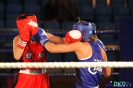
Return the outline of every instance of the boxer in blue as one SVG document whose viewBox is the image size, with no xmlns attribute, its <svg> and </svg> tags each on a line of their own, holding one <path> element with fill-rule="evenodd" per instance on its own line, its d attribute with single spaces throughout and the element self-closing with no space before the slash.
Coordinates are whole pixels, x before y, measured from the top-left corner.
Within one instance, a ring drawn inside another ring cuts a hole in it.
<svg viewBox="0 0 133 88">
<path fill-rule="evenodd" d="M 107 56 L 106 54 L 104 45 L 99 41 L 97 36 L 96 33 L 96 29 L 95 24 L 90 22 L 84 21 L 79 21 L 79 22 L 74 24 L 73 29 L 71 32 L 70 30 L 67 36 L 65 36 L 65 39 L 67 39 L 71 40 L 71 43 L 69 40 L 69 43 L 67 44 L 56 44 L 49 42 L 47 35 L 44 30 L 40 29 L 39 29 L 37 34 L 35 36 L 36 40 L 50 52 L 53 53 L 60 53 L 75 52 L 77 56 L 78 60 L 78 62 L 107 62 Z M 75 71 L 77 81 L 75 85 L 76 85 L 77 88 L 98 88 L 100 81 L 101 76 L 102 74 L 107 77 L 110 76 L 111 70 L 111 68 L 109 67 L 104 67 L 106 68 L 99 67 L 95 68 L 91 67 L 92 68 L 76 68 Z M 73 30 L 77 30 L 81 32 L 82 35 L 78 35 L 82 37 L 82 39 L 80 42 L 77 38 L 75 42 L 75 37 L 73 37 L 75 33 L 71 34 L 71 33 Z"/>
</svg>

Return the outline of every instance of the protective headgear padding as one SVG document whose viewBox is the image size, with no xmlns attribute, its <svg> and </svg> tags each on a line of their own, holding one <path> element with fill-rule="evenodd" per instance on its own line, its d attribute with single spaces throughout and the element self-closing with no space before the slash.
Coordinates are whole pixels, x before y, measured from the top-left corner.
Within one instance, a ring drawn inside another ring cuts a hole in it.
<svg viewBox="0 0 133 88">
<path fill-rule="evenodd" d="M 39 28 L 38 25 L 36 15 L 32 14 L 23 14 L 19 16 L 16 18 L 16 23 L 19 30 L 20 35 L 21 33 L 24 29 L 26 26 L 26 25 L 30 25 L 29 24 L 33 27 L 29 30 L 31 30 L 31 34 L 34 35 L 36 34 Z M 27 28 L 26 30 L 28 30 Z"/>
<path fill-rule="evenodd" d="M 88 38 L 89 38 L 96 34 L 96 28 L 95 24 L 90 22 L 85 21 L 83 22 L 75 23 L 73 26 L 73 30 L 77 30 L 81 31 L 81 32 L 83 36 L 82 40 L 84 41 L 85 40 Z"/>
</svg>

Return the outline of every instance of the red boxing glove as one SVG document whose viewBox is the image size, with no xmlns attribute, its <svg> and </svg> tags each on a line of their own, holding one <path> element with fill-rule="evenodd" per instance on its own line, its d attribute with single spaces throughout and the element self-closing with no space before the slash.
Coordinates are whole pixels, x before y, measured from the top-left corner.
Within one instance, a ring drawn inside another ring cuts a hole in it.
<svg viewBox="0 0 133 88">
<path fill-rule="evenodd" d="M 67 33 L 65 36 L 65 41 L 68 43 L 80 42 L 82 39 L 82 35 L 80 31 L 76 30 L 72 30 L 68 32 Z"/>
<path fill-rule="evenodd" d="M 28 42 L 29 41 L 31 36 L 35 35 L 37 33 L 38 29 L 39 28 L 37 23 L 37 19 L 35 15 L 30 15 L 22 14 L 21 16 L 16 19 L 17 26 L 19 30 L 20 36 L 22 41 Z"/>
</svg>

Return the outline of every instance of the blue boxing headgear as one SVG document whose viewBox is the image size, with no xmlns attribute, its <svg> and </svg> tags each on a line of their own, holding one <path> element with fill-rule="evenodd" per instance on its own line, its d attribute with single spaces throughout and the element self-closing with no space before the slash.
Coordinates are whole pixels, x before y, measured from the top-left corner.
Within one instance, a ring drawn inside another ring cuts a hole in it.
<svg viewBox="0 0 133 88">
<path fill-rule="evenodd" d="M 81 31 L 82 35 L 83 35 L 82 40 L 85 41 L 86 39 L 91 37 L 96 34 L 96 28 L 95 24 L 90 22 L 84 21 L 83 22 L 79 22 L 74 24 L 73 26 L 73 30 L 77 30 Z"/>
</svg>

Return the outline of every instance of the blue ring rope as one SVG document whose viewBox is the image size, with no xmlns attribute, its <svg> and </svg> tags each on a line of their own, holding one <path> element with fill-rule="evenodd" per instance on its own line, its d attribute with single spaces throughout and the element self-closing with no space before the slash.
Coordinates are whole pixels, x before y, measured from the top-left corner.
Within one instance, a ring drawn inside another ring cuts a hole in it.
<svg viewBox="0 0 133 88">
<path fill-rule="evenodd" d="M 115 48 L 109 48 L 105 50 L 108 52 L 117 52 L 121 50 L 118 48 L 113 49 Z M 11 49 L 0 49 L 0 52 L 13 52 L 13 50 Z"/>
<path fill-rule="evenodd" d="M 97 31 L 97 34 L 119 34 L 121 32 L 118 30 L 107 30 L 103 31 Z M 0 32 L 0 36 L 14 36 L 18 35 L 18 32 L 3 32 L 5 33 Z M 49 32 L 55 35 L 62 36 L 63 36 L 67 33 L 65 32 Z"/>
<path fill-rule="evenodd" d="M 50 77 L 75 77 L 75 73 L 64 73 L 62 74 L 49 74 Z M 0 77 L 14 77 L 15 75 L 16 74 L 6 73 L 0 73 Z M 111 73 L 111 76 L 118 76 L 120 74 L 118 73 Z M 103 75 L 102 74 L 102 76 L 103 76 Z"/>
</svg>

